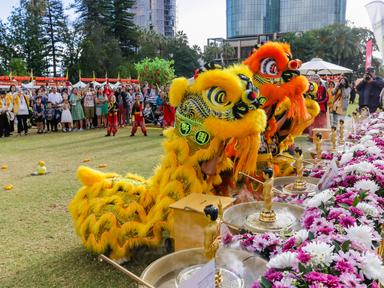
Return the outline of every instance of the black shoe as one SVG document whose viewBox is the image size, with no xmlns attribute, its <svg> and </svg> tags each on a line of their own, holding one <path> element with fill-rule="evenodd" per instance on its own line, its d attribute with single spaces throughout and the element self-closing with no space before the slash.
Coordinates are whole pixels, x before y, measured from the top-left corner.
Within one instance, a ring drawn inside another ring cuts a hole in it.
<svg viewBox="0 0 384 288">
<path fill-rule="evenodd" d="M 103 137 L 107 137 L 111 135 L 110 134 L 107 134 Z"/>
<path fill-rule="evenodd" d="M 132 134 L 129 136 L 132 137 L 136 135 Z"/>
</svg>

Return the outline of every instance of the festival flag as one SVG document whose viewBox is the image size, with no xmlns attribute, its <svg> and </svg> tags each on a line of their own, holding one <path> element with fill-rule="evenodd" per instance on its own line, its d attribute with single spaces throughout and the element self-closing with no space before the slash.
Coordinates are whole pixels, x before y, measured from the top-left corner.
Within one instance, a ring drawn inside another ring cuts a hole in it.
<svg viewBox="0 0 384 288">
<path fill-rule="evenodd" d="M 93 81 L 96 81 L 95 71 L 93 71 Z"/>
<path fill-rule="evenodd" d="M 9 78 L 11 81 L 12 79 L 12 69 L 10 69 Z"/>
<path fill-rule="evenodd" d="M 372 67 L 372 51 L 373 43 L 372 39 L 371 39 L 367 41 L 366 46 L 366 58 L 365 69 L 369 68 L 367 67 Z"/>
<path fill-rule="evenodd" d="M 81 70 L 79 69 L 78 71 L 79 81 L 81 81 Z"/>
<path fill-rule="evenodd" d="M 382 1 L 373 1 L 364 6 L 366 7 L 370 19 L 372 24 L 373 31 L 375 36 L 376 42 L 378 46 L 381 53 L 383 60 L 384 58 L 384 2 Z"/>
<path fill-rule="evenodd" d="M 34 79 L 33 74 L 33 69 L 31 69 L 30 73 L 30 77 L 31 79 L 29 80 L 33 81 L 34 80 L 33 77 Z"/>
<path fill-rule="evenodd" d="M 118 79 L 120 82 L 120 72 L 118 72 Z"/>
<path fill-rule="evenodd" d="M 66 80 L 68 80 L 69 79 L 68 68 L 66 71 Z"/>
</svg>

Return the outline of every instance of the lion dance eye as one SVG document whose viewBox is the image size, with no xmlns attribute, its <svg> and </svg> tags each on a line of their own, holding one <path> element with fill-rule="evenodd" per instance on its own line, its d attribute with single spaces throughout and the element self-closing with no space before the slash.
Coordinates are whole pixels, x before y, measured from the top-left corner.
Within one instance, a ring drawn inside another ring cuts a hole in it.
<svg viewBox="0 0 384 288">
<path fill-rule="evenodd" d="M 261 73 L 267 75 L 271 76 L 275 76 L 278 74 L 278 70 L 277 63 L 273 58 L 266 58 L 261 61 L 260 69 Z"/>
<path fill-rule="evenodd" d="M 226 93 L 225 91 L 217 87 L 213 87 L 208 90 L 207 97 L 210 102 L 215 105 L 221 105 L 226 104 L 227 100 Z"/>
</svg>

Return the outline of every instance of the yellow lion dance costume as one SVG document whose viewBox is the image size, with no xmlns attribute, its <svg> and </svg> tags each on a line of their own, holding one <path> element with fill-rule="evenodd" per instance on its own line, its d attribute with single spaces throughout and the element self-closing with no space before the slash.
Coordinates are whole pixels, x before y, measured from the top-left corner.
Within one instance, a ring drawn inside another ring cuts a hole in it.
<svg viewBox="0 0 384 288">
<path fill-rule="evenodd" d="M 199 72 L 193 79 L 178 78 L 174 80 L 170 89 L 170 103 L 177 108 L 175 128 L 168 129 L 165 133 L 166 139 L 163 145 L 165 153 L 153 177 L 147 180 L 135 175 L 129 174 L 124 177 L 112 173 L 106 174 L 84 167 L 79 167 L 77 175 L 83 185 L 69 205 L 69 210 L 73 218 L 76 230 L 86 248 L 97 253 L 109 253 L 112 258 L 129 258 L 133 249 L 140 246 L 154 247 L 161 243 L 163 231 L 169 231 L 172 225 L 168 205 L 191 193 L 215 193 L 214 186 L 221 184 L 220 172 L 231 169 L 251 173 L 255 172 L 260 139 L 260 133 L 264 131 L 266 124 L 266 116 L 263 110 L 259 108 L 259 93 L 252 83 L 252 73 L 246 66 L 236 66 L 225 69 L 217 69 Z M 234 168 L 232 162 L 224 153 L 226 145 L 231 139 L 235 139 L 242 152 Z"/>
</svg>

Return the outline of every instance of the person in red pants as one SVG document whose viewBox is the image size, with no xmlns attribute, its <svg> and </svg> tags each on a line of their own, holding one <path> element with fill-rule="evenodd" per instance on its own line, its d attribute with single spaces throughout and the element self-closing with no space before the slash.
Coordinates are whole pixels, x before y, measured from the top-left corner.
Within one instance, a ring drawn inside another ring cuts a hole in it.
<svg viewBox="0 0 384 288">
<path fill-rule="evenodd" d="M 108 123 L 107 134 L 104 136 L 111 136 L 111 133 L 114 137 L 117 132 L 118 128 L 118 106 L 116 102 L 116 97 L 113 95 L 112 94 L 108 103 Z"/>
<path fill-rule="evenodd" d="M 147 132 L 146 130 L 145 123 L 142 111 L 143 111 L 143 106 L 141 102 L 140 104 L 140 95 L 138 92 L 135 96 L 135 101 L 132 108 L 133 123 L 131 133 L 130 137 L 131 136 L 135 136 L 138 126 L 142 127 L 141 128 L 141 130 L 145 137 L 146 135 L 147 137 Z"/>
</svg>

